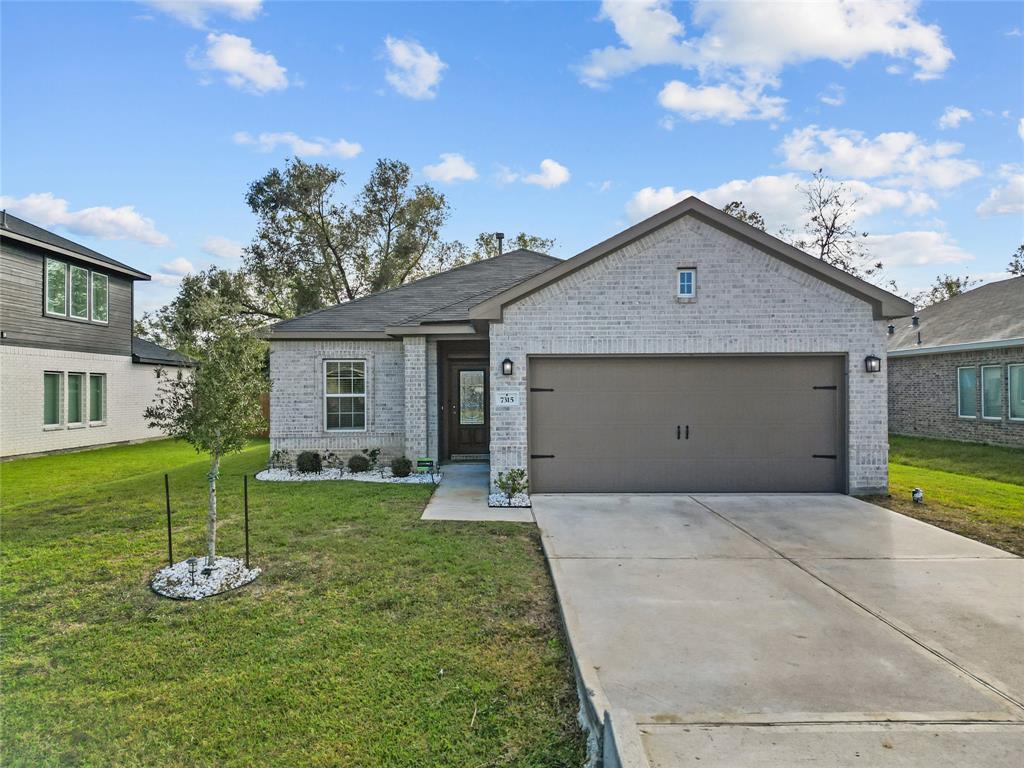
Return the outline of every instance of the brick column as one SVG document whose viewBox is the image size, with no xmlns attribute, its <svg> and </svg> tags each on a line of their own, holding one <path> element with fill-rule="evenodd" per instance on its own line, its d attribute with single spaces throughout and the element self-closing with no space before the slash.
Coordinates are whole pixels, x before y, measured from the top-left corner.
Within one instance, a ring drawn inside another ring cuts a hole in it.
<svg viewBox="0 0 1024 768">
<path fill-rule="evenodd" d="M 427 350 L 425 337 L 421 336 L 403 337 L 405 396 L 405 456 L 414 462 L 418 457 L 427 455 Z"/>
</svg>

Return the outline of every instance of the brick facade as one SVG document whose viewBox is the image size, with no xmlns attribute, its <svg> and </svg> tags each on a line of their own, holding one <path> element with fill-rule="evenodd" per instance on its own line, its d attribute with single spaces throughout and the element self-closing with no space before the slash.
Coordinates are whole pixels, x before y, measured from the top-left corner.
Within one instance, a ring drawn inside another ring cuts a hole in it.
<svg viewBox="0 0 1024 768">
<path fill-rule="evenodd" d="M 491 394 L 491 481 L 499 471 L 527 466 L 527 380 L 530 355 L 679 354 L 778 354 L 795 353 L 848 354 L 848 478 L 850 493 L 866 493 L 886 489 L 888 455 L 885 365 L 881 373 L 866 374 L 863 360 L 868 354 L 885 358 L 885 321 L 875 321 L 869 304 L 692 217 L 683 217 L 505 308 L 503 319 L 490 326 Z M 676 296 L 676 269 L 696 266 L 697 300 L 680 302 Z M 496 406 L 500 393 L 517 394 L 518 406 Z M 501 361 L 508 356 L 514 363 L 514 376 L 500 375 Z"/>
<path fill-rule="evenodd" d="M 966 351 L 943 354 L 924 354 L 888 358 L 889 394 L 888 403 L 890 430 L 893 434 L 929 437 L 1015 446 L 1024 446 L 1024 421 L 1009 420 L 1007 390 L 1007 364 L 1024 364 L 1024 346 L 999 349 Z M 1002 413 L 998 420 L 981 419 L 981 365 L 997 365 L 1002 367 Z M 977 417 L 969 418 L 958 417 L 957 368 L 968 366 L 976 367 L 978 386 L 976 407 Z"/>
</svg>

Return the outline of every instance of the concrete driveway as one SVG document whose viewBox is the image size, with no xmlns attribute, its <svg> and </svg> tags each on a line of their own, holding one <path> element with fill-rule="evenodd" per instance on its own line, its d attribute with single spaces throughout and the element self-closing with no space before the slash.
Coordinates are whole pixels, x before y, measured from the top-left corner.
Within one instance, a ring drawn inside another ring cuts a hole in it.
<svg viewBox="0 0 1024 768">
<path fill-rule="evenodd" d="M 1019 766 L 1024 745 L 1024 559 L 843 495 L 698 496 L 536 495 L 532 499 L 580 673 L 598 717 L 613 711 L 626 765 L 643 751 L 650 766 L 964 766 Z"/>
</svg>

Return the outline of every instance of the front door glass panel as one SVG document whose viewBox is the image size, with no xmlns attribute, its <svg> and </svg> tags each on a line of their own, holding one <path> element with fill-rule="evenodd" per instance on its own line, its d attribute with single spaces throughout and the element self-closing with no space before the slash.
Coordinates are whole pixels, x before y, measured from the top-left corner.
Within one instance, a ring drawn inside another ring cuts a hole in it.
<svg viewBox="0 0 1024 768">
<path fill-rule="evenodd" d="M 461 370 L 459 374 L 459 425 L 464 426 L 478 426 L 485 424 L 485 375 L 483 370 Z"/>
</svg>

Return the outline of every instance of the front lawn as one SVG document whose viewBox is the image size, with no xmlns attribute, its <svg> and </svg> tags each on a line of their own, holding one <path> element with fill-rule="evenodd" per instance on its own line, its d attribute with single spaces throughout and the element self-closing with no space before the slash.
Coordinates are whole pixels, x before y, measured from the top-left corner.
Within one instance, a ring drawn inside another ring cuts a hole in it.
<svg viewBox="0 0 1024 768">
<path fill-rule="evenodd" d="M 890 440 L 890 497 L 871 498 L 875 503 L 1017 554 L 1024 555 L 1024 450 L 1019 449 L 936 440 L 892 436 Z M 924 504 L 913 504 L 910 491 L 916 487 L 924 491 Z"/>
<path fill-rule="evenodd" d="M 157 598 L 148 588 L 148 576 L 166 562 L 162 470 L 170 467 L 176 559 L 202 550 L 206 461 L 184 446 L 165 442 L 0 464 L 4 540 L 0 592 L 4 615 L 2 639 L 3 765 L 448 766 L 558 766 L 583 764 L 585 748 L 574 718 L 578 704 L 552 589 L 533 526 L 418 522 L 430 488 L 346 482 L 250 484 L 253 561 L 266 571 L 251 587 L 193 604 Z M 221 479 L 220 553 L 242 554 L 241 474 L 257 472 L 267 462 L 265 443 L 224 461 Z"/>
</svg>

